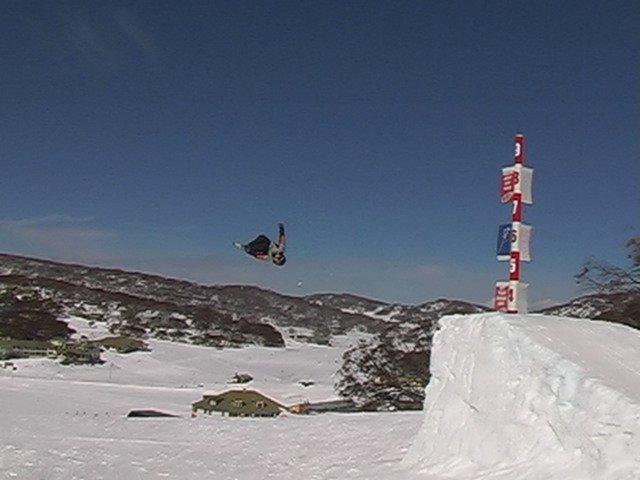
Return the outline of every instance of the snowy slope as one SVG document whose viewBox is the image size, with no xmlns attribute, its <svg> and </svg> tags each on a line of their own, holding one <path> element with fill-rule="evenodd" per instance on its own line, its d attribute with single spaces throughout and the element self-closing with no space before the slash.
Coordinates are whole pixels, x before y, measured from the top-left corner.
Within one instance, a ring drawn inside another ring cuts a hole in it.
<svg viewBox="0 0 640 480">
<path fill-rule="evenodd" d="M 333 374 L 340 365 L 340 355 L 356 339 L 342 338 L 343 345 L 324 347 L 302 344 L 283 349 L 257 347 L 224 350 L 166 342 L 152 342 L 153 351 L 128 354 L 106 353 L 103 366 L 61 366 L 49 360 L 18 360 L 16 371 L 0 368 L 0 479 L 78 480 L 83 479 L 191 479 L 214 478 L 224 480 L 286 479 L 429 480 L 637 480 L 640 476 L 640 331 L 609 323 L 553 317 L 482 314 L 445 317 L 436 336 L 431 363 L 433 378 L 426 390 L 427 400 L 425 412 L 394 412 L 359 414 L 285 415 L 271 420 L 211 416 L 189 417 L 190 405 L 208 391 L 221 391 L 235 371 L 251 373 L 256 380 L 250 385 L 287 404 L 303 399 L 322 400 L 333 398 Z M 151 419 L 126 419 L 127 411 L 137 408 L 152 408 L 181 415 L 177 418 Z M 87 322 L 76 318 L 73 325 L 87 335 L 93 334 Z M 314 386 L 304 388 L 299 380 L 314 380 Z"/>
<path fill-rule="evenodd" d="M 318 401 L 335 399 L 333 376 L 340 366 L 342 353 L 363 335 L 354 333 L 350 336 L 334 337 L 333 347 L 291 342 L 286 349 L 258 347 L 225 350 L 163 341 L 150 341 L 152 351 L 127 354 L 107 352 L 102 355 L 106 362 L 98 366 L 63 366 L 49 359 L 12 360 L 18 370 L 0 368 L 0 479 L 92 480 L 96 479 L 199 479 L 206 478 L 250 480 L 257 479 L 343 478 L 368 469 L 373 455 L 376 467 L 399 464 L 420 424 L 421 412 L 408 412 L 391 416 L 330 414 L 311 416 L 285 415 L 275 419 L 246 419 L 222 417 L 190 417 L 191 404 L 201 399 L 205 392 L 216 392 L 239 386 L 226 383 L 237 372 L 250 373 L 255 379 L 247 386 L 260 390 L 287 405 L 305 400 Z M 177 418 L 127 419 L 126 414 L 133 409 L 155 409 L 181 416 Z M 93 338 L 107 334 L 99 324 L 91 327 L 87 321 L 75 317 L 69 320 L 78 333 Z M 389 447 L 388 437 L 401 434 L 402 441 Z M 301 386 L 300 380 L 315 382 L 312 386 Z"/>
<path fill-rule="evenodd" d="M 446 475 L 458 479 L 531 479 L 630 480 L 640 478 L 640 332 L 624 326 L 609 323 L 542 316 L 509 316 L 498 314 L 444 317 L 434 339 L 431 370 L 433 376 L 426 390 L 424 423 L 403 463 L 408 470 L 426 475 Z"/>
</svg>

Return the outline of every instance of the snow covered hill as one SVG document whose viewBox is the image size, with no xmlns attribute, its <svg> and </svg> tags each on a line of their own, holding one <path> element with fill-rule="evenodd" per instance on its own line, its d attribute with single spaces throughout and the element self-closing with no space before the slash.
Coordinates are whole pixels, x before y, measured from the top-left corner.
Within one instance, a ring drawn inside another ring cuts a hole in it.
<svg viewBox="0 0 640 480">
<path fill-rule="evenodd" d="M 535 315 L 476 314 L 444 317 L 435 336 L 431 360 L 432 380 L 426 389 L 425 411 L 344 414 L 286 415 L 273 419 L 210 417 L 189 418 L 190 405 L 208 391 L 220 391 L 236 370 L 254 375 L 252 386 L 288 404 L 307 398 L 313 401 L 331 398 L 334 366 L 353 339 L 345 337 L 334 347 L 297 343 L 284 348 L 251 347 L 227 350 L 152 340 L 152 351 L 125 355 L 108 351 L 105 364 L 98 366 L 62 366 L 51 360 L 16 360 L 17 370 L 0 369 L 0 433 L 0 478 L 63 480 L 98 479 L 191 479 L 214 478 L 223 480 L 292 479 L 345 480 L 638 480 L 640 470 L 640 331 L 611 323 Z M 133 408 L 153 408 L 181 415 L 177 418 L 133 419 L 124 417 Z M 89 326 L 75 318 L 73 327 L 81 331 Z M 305 387 L 299 380 L 314 380 L 313 386 Z"/>
<path fill-rule="evenodd" d="M 385 331 L 390 325 L 404 323 L 432 323 L 445 314 L 487 310 L 465 302 L 442 300 L 418 306 L 391 305 L 346 294 L 321 294 L 304 297 L 293 297 L 247 285 L 219 285 L 207 286 L 143 273 L 67 264 L 0 253 L 0 320 L 10 320 L 19 316 L 42 327 L 42 318 L 32 318 L 37 311 L 55 312 L 62 316 L 81 316 L 106 325 L 112 333 L 184 342 L 223 348 L 256 345 L 284 347 L 288 339 L 326 345 L 330 344 L 333 338 L 357 330 L 375 334 Z M 0 322 L 0 335 L 15 336 L 13 331 L 7 331 Z"/>
<path fill-rule="evenodd" d="M 640 332 L 624 326 L 608 323 L 537 315 L 515 316 L 485 314 L 466 316 L 450 316 L 441 320 L 441 329 L 435 336 L 432 348 L 431 382 L 426 389 L 424 424 L 403 463 L 409 470 L 435 475 L 444 475 L 459 479 L 522 479 L 630 480 L 640 478 Z"/>
</svg>

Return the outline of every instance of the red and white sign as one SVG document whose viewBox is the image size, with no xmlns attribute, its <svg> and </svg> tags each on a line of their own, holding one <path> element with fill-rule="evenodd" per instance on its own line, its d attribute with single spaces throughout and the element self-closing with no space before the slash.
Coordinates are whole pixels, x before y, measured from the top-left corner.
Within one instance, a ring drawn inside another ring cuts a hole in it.
<svg viewBox="0 0 640 480">
<path fill-rule="evenodd" d="M 512 197 L 513 208 L 512 211 L 512 222 L 521 222 L 522 218 L 523 209 L 522 205 L 521 196 L 520 194 L 513 194 Z"/>
<path fill-rule="evenodd" d="M 509 279 L 513 281 L 514 280 L 520 280 L 520 256 L 519 252 L 513 252 L 512 250 L 510 257 L 510 274 Z"/>
<path fill-rule="evenodd" d="M 497 282 L 495 287 L 494 300 L 494 310 L 509 313 L 527 313 L 527 290 L 528 284 L 517 281 L 511 281 L 507 282 Z"/>
<path fill-rule="evenodd" d="M 502 169 L 502 173 L 500 191 L 500 198 L 502 203 L 508 203 L 513 197 L 516 192 L 516 186 L 519 184 L 520 180 L 519 172 L 514 171 L 513 167 L 507 167 Z"/>
<path fill-rule="evenodd" d="M 502 203 L 507 203 L 513 201 L 515 194 L 521 194 L 520 201 L 526 204 L 532 204 L 532 183 L 533 169 L 518 164 L 513 166 L 503 168 L 502 173 L 500 191 L 500 198 Z"/>
<path fill-rule="evenodd" d="M 494 298 L 494 310 L 502 312 L 508 312 L 509 301 L 510 291 L 509 282 L 497 282 L 495 287 Z"/>
<path fill-rule="evenodd" d="M 514 148 L 515 146 L 514 157 L 514 163 L 519 164 L 524 164 L 524 134 L 516 134 Z"/>
</svg>

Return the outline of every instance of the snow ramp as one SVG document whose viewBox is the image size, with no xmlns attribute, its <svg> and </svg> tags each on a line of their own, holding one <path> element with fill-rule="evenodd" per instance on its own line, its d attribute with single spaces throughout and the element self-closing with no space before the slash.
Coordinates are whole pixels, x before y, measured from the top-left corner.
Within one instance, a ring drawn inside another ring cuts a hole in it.
<svg viewBox="0 0 640 480">
<path fill-rule="evenodd" d="M 640 480 L 640 331 L 614 323 L 537 315 L 491 314 L 444 316 L 434 337 L 431 359 L 432 378 L 426 389 L 424 422 L 402 462 L 402 467 L 412 478 L 437 479 L 444 478 L 477 480 Z"/>
</svg>

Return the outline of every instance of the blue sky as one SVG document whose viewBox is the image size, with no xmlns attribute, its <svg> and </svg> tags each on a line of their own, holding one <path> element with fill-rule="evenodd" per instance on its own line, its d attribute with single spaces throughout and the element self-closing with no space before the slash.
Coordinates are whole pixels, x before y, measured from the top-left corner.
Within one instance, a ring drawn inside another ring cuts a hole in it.
<svg viewBox="0 0 640 480">
<path fill-rule="evenodd" d="M 391 302 L 418 303 L 442 297 L 489 303 L 495 281 L 507 278 L 507 265 L 494 258 L 498 224 L 510 222 L 510 207 L 498 202 L 500 168 L 513 163 L 513 138 L 519 130 L 526 136 L 526 163 L 534 168 L 534 204 L 525 209 L 525 221 L 533 225 L 532 262 L 522 267 L 532 304 L 567 300 L 579 294 L 573 276 L 588 257 L 626 265 L 625 241 L 640 234 L 640 4 L 634 1 L 388 1 L 254 1 L 177 2 L 25 1 L 4 1 L 0 21 L 0 115 L 2 178 L 0 193 L 0 251 L 52 259 L 153 272 L 208 284 L 247 283 L 295 295 L 319 292 L 350 292 Z M 233 240 L 247 241 L 261 232 L 274 237 L 279 221 L 286 223 L 289 241 L 287 266 L 280 269 L 247 258 L 231 246 Z"/>
</svg>

